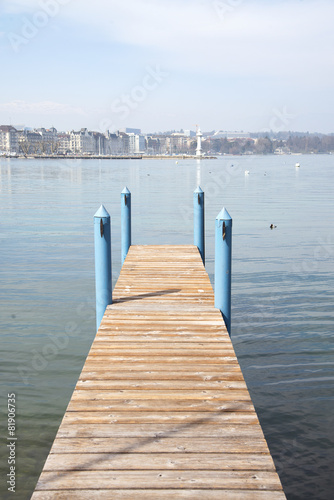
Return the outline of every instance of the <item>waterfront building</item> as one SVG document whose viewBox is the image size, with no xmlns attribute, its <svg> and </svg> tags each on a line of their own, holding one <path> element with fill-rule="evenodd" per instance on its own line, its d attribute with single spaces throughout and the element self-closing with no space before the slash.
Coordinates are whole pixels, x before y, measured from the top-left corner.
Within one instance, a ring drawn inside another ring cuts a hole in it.
<svg viewBox="0 0 334 500">
<path fill-rule="evenodd" d="M 65 155 L 71 153 L 71 137 L 69 133 L 58 133 L 57 136 L 57 145 L 58 143 L 57 153 Z"/>
<path fill-rule="evenodd" d="M 129 144 L 129 135 L 124 132 L 119 131 L 118 134 L 120 138 L 121 144 L 121 154 L 125 154 L 123 155 L 129 154 L 130 145 Z"/>
<path fill-rule="evenodd" d="M 119 133 L 118 132 L 112 133 L 108 130 L 105 135 L 105 150 L 104 154 L 109 155 L 121 155 L 123 152 L 123 144 L 122 139 Z"/>
<path fill-rule="evenodd" d="M 151 155 L 161 154 L 161 150 L 160 137 L 148 136 L 146 138 L 146 152 Z"/>
<path fill-rule="evenodd" d="M 24 130 L 19 133 L 18 141 L 19 145 L 19 152 L 25 155 L 35 155 L 44 153 L 44 145 L 41 133 L 33 131 Z"/>
<path fill-rule="evenodd" d="M 53 127 L 49 129 L 42 128 L 36 129 L 35 128 L 34 132 L 40 134 L 41 138 L 39 146 L 40 146 L 40 152 L 43 153 L 48 154 L 52 154 L 57 153 L 58 149 L 58 135 L 57 131 L 58 130 Z"/>
<path fill-rule="evenodd" d="M 70 136 L 70 148 L 72 153 L 77 154 L 96 154 L 96 142 L 92 132 L 88 132 L 87 128 L 82 128 L 79 132 L 71 131 Z"/>
<path fill-rule="evenodd" d="M 122 154 L 126 155 L 130 155 L 141 154 L 145 152 L 146 146 L 145 136 L 137 134 L 131 133 L 127 133 L 119 131 L 119 135 L 121 140 L 122 146 Z"/>
<path fill-rule="evenodd" d="M 93 138 L 95 142 L 94 148 L 95 150 L 95 154 L 99 155 L 103 155 L 105 154 L 106 144 L 106 140 L 107 140 L 105 135 L 99 132 L 91 132 Z"/>
<path fill-rule="evenodd" d="M 141 135 L 141 129 L 131 128 L 125 128 L 125 133 L 129 134 L 132 133 L 137 135 Z M 124 131 L 123 129 L 122 131 Z"/>
<path fill-rule="evenodd" d="M 9 125 L 2 125 L 0 128 L 0 151 L 8 153 L 18 153 L 19 149 L 18 140 L 19 135 L 17 130 L 13 126 Z"/>
<path fill-rule="evenodd" d="M 126 141 L 127 148 L 125 149 L 126 153 L 130 155 L 144 153 L 145 151 L 145 138 L 143 135 L 139 135 L 134 133 L 127 133 L 129 134 L 124 134 L 128 137 Z M 123 141 L 125 138 L 123 134 L 123 136 Z"/>
<path fill-rule="evenodd" d="M 249 132 L 237 131 L 227 131 L 219 130 L 214 133 L 212 137 L 215 138 L 225 138 L 229 140 L 238 139 L 246 139 L 250 138 L 250 134 Z"/>
<path fill-rule="evenodd" d="M 189 153 L 191 144 L 190 134 L 189 136 L 187 133 L 181 132 L 175 132 L 171 134 L 169 144 L 169 152 L 172 154 L 185 154 Z"/>
</svg>

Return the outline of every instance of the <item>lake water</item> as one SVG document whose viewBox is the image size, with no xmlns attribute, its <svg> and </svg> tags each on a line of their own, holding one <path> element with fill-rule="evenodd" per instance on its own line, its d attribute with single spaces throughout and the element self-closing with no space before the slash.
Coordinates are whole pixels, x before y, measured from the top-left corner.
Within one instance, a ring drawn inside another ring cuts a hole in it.
<svg viewBox="0 0 334 500">
<path fill-rule="evenodd" d="M 206 195 L 206 267 L 213 284 L 214 258 L 214 224 L 216 216 L 224 205 L 233 218 L 232 339 L 248 386 L 288 499 L 331 500 L 334 492 L 334 300 L 333 296 L 334 282 L 334 156 L 328 155 L 224 157 L 216 160 L 113 160 L 0 160 L 0 255 L 1 411 L 6 415 L 7 393 L 16 393 L 17 425 L 17 494 L 8 493 L 5 476 L 8 472 L 6 442 L 2 441 L 1 498 L 29 499 L 48 453 L 95 334 L 95 306 L 93 217 L 102 202 L 112 217 L 113 283 L 117 280 L 121 266 L 120 251 L 120 193 L 126 184 L 132 193 L 133 244 L 193 244 L 192 204 L 193 192 L 199 182 Z M 1 433 L 6 439 L 7 431 L 4 426 Z M 278 226 L 270 231 L 271 223 Z"/>
</svg>

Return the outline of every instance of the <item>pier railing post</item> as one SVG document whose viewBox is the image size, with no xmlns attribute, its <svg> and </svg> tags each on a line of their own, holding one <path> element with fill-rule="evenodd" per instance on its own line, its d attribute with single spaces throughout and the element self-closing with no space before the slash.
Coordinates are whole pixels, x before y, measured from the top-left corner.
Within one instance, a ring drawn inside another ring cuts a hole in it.
<svg viewBox="0 0 334 500">
<path fill-rule="evenodd" d="M 232 255 L 232 218 L 224 207 L 223 209 L 216 218 L 215 229 L 215 307 L 221 310 L 229 335 L 231 335 L 231 277 Z"/>
<path fill-rule="evenodd" d="M 194 219 L 194 245 L 198 247 L 204 266 L 205 264 L 205 228 L 204 205 L 204 193 L 199 185 L 193 195 Z"/>
<path fill-rule="evenodd" d="M 111 254 L 111 227 L 110 216 L 103 205 L 101 206 L 94 216 L 94 231 L 95 253 L 95 273 L 96 295 L 96 326 L 98 330 L 106 308 L 110 304 L 112 303 L 112 286 L 111 277 L 112 273 Z"/>
<path fill-rule="evenodd" d="M 123 264 L 128 252 L 129 248 L 131 245 L 131 193 L 126 186 L 121 193 L 121 250 L 122 264 Z"/>
</svg>

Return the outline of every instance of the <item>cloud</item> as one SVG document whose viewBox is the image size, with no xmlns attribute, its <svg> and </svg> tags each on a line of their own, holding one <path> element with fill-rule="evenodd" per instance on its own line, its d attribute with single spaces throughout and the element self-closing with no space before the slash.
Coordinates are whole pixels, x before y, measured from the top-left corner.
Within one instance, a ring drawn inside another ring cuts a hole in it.
<svg viewBox="0 0 334 500">
<path fill-rule="evenodd" d="M 290 76 L 295 66 L 299 76 L 314 76 L 315 70 L 325 70 L 334 78 L 328 64 L 332 57 L 334 4 L 333 0 L 274 0 L 270 2 L 261 0 L 130 0 L 123 2 L 115 0 L 48 0 L 59 4 L 58 21 L 64 21 L 78 38 L 106 43 L 110 50 L 117 51 L 121 46 L 131 48 L 141 58 L 167 65 L 169 69 L 197 72 L 205 71 L 209 74 L 228 74 L 237 76 L 248 75 Z M 47 0 L 3 0 L 3 8 L 25 12 L 29 11 L 31 17 Z"/>
<path fill-rule="evenodd" d="M 79 107 L 68 106 L 68 105 L 51 101 L 33 102 L 28 102 L 21 100 L 16 100 L 11 102 L 5 103 L 0 103 L 0 111 L 14 113 L 28 113 L 26 114 L 37 113 L 43 115 L 47 115 L 51 113 L 57 115 L 73 114 L 86 115 L 85 111 Z"/>
<path fill-rule="evenodd" d="M 26 0 L 28 1 L 20 0 L 3 0 L 1 7 L 3 13 L 14 14 L 19 14 L 36 11 L 38 9 L 40 9 L 40 0 Z"/>
<path fill-rule="evenodd" d="M 80 9 L 77 1 L 71 0 L 62 9 L 60 14 L 74 25 L 84 27 L 85 37 L 102 38 L 111 44 L 128 46 L 141 52 L 142 57 L 152 58 L 155 54 L 157 63 L 165 62 L 170 69 L 174 68 L 192 71 L 238 75 L 264 74 L 281 76 L 290 75 L 295 66 L 302 75 L 314 76 L 314 71 L 329 68 L 328 61 L 332 59 L 332 49 L 334 41 L 332 22 L 334 15 L 334 2 L 327 0 L 297 0 L 264 2 L 260 0 L 191 0 L 129 0 L 122 2 L 111 0 L 80 0 Z"/>
</svg>

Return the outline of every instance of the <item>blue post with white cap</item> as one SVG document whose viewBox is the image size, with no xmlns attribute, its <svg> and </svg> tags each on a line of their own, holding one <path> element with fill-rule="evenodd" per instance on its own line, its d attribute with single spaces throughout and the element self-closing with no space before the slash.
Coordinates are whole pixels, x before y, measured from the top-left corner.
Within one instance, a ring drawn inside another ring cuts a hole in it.
<svg viewBox="0 0 334 500">
<path fill-rule="evenodd" d="M 112 272 L 111 255 L 111 223 L 110 216 L 103 205 L 101 206 L 94 216 L 94 231 L 95 253 L 95 273 L 96 295 L 96 326 L 98 330 L 107 306 L 112 303 L 112 287 L 111 276 Z"/>
<path fill-rule="evenodd" d="M 223 208 L 216 218 L 215 225 L 215 307 L 220 309 L 224 319 L 228 333 L 231 335 L 231 278 L 232 256 L 232 219 L 227 210 Z"/>
<path fill-rule="evenodd" d="M 194 245 L 198 247 L 204 266 L 205 264 L 205 228 L 204 205 L 204 193 L 199 185 L 193 195 L 194 222 Z"/>
<path fill-rule="evenodd" d="M 123 264 L 128 252 L 129 248 L 131 245 L 131 193 L 126 186 L 121 193 L 121 250 L 122 264 Z"/>
</svg>

